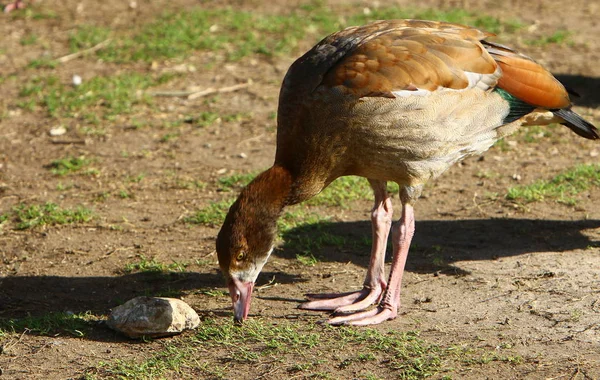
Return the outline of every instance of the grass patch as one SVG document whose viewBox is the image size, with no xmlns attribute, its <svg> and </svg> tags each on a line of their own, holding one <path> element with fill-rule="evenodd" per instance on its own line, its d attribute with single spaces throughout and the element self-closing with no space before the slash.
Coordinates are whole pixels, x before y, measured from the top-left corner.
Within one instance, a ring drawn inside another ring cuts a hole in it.
<svg viewBox="0 0 600 380">
<path fill-rule="evenodd" d="M 522 362 L 518 357 L 502 356 L 496 353 L 445 347 L 431 343 L 420 337 L 418 332 L 381 331 L 368 328 L 359 329 L 340 327 L 336 328 L 310 323 L 293 323 L 282 321 L 271 323 L 257 319 L 249 319 L 241 328 L 228 319 L 204 319 L 193 335 L 186 336 L 174 341 L 155 342 L 158 346 L 150 356 L 142 360 L 116 360 L 112 362 L 101 362 L 87 373 L 88 378 L 137 378 L 141 379 L 160 378 L 236 378 L 241 373 L 252 373 L 255 377 L 266 377 L 277 369 L 276 378 L 296 377 L 301 378 L 375 378 L 373 371 L 384 371 L 390 377 L 404 379 L 420 379 L 442 375 L 451 369 L 452 364 L 479 366 L 496 361 L 502 361 L 517 365 Z"/>
<path fill-rule="evenodd" d="M 496 33 L 513 32 L 522 26 L 516 21 L 503 21 L 497 18 L 455 9 L 445 10 L 419 10 L 410 8 L 388 7 L 360 13 L 349 7 L 334 10 L 320 2 L 313 2 L 296 8 L 284 15 L 267 15 L 225 8 L 221 9 L 191 8 L 184 12 L 164 14 L 142 26 L 136 32 L 124 32 L 104 48 L 94 53 L 99 58 L 105 61 L 123 63 L 184 59 L 196 51 L 212 51 L 218 54 L 211 62 L 227 60 L 234 61 L 250 55 L 284 55 L 295 54 L 300 41 L 310 39 L 316 41 L 327 34 L 350 25 L 356 25 L 383 18 L 419 18 L 449 21 L 473 25 Z M 101 119 L 114 120 L 118 115 L 131 114 L 136 105 L 152 105 L 152 99 L 144 94 L 145 90 L 170 80 L 175 74 L 154 74 L 128 72 L 115 75 L 85 78 L 80 86 L 60 82 L 56 75 L 48 75 L 31 79 L 21 87 L 19 106 L 26 110 L 44 109 L 53 117 L 80 118 L 85 124 L 98 125 Z M 89 48 L 108 38 L 111 32 L 107 27 L 89 26 L 78 26 L 69 35 L 68 43 L 70 51 L 78 51 Z M 211 125 L 221 118 L 215 113 L 205 112 L 198 118 L 198 127 Z M 56 62 L 48 58 L 40 58 L 30 63 L 30 68 L 55 68 Z M 165 142 L 177 136 L 170 134 L 164 136 Z M 24 43 L 33 43 L 33 38 L 27 38 Z"/>
<path fill-rule="evenodd" d="M 210 126 L 214 123 L 219 119 L 219 114 L 214 112 L 206 111 L 204 111 L 199 114 L 197 118 L 191 119 L 196 125 L 197 127 L 201 128 Z"/>
<path fill-rule="evenodd" d="M 170 343 L 164 343 L 161 350 L 154 354 L 148 359 L 143 360 L 140 364 L 134 361 L 118 359 L 111 363 L 107 362 L 98 362 L 98 368 L 87 371 L 83 378 L 86 379 L 107 378 L 116 379 L 158 379 L 169 373 L 175 375 L 182 375 L 185 369 L 190 370 L 189 365 L 196 365 L 197 360 L 193 358 L 195 351 L 193 348 L 183 347 Z"/>
<path fill-rule="evenodd" d="M 268 55 L 289 53 L 306 34 L 306 28 L 310 23 L 310 15 L 307 19 L 296 13 L 287 16 L 271 15 L 263 15 L 229 9 L 210 9 L 194 8 L 185 12 L 165 14 L 154 21 L 144 26 L 140 32 L 128 38 L 123 39 L 107 48 L 98 52 L 98 56 L 105 60 L 122 63 L 136 61 L 150 61 L 160 59 L 184 58 L 194 51 L 199 50 L 219 51 L 229 60 L 238 60 L 251 54 L 261 54 Z"/>
<path fill-rule="evenodd" d="M 411 18 L 439 20 L 472 25 L 494 33 L 511 33 L 521 28 L 523 24 L 515 20 L 501 20 L 496 17 L 478 14 L 459 9 L 440 10 L 434 9 L 426 10 L 411 8 L 387 7 L 356 13 L 355 8 L 347 7 L 332 9 L 321 2 L 315 1 L 293 9 L 286 15 L 261 14 L 225 8 L 217 9 L 193 8 L 177 13 L 166 13 L 154 20 L 142 26 L 141 31 L 117 38 L 110 45 L 96 53 L 99 58 L 109 62 L 126 63 L 140 61 L 147 62 L 170 59 L 184 59 L 195 51 L 216 51 L 224 60 L 235 61 L 247 56 L 259 54 L 267 56 L 289 54 L 295 51 L 300 41 L 311 37 L 316 40 L 325 35 L 347 26 L 364 24 L 374 20 L 384 19 Z M 109 33 L 108 29 L 88 26 L 79 28 L 71 34 L 69 43 L 72 50 L 78 50 L 92 46 L 107 38 Z M 339 15 L 350 14 L 346 17 Z"/>
<path fill-rule="evenodd" d="M 29 316 L 18 319 L 8 319 L 0 318 L 0 336 L 20 333 L 24 332 L 47 336 L 68 335 L 75 337 L 81 337 L 95 325 L 99 318 L 89 312 L 83 313 L 61 313 L 51 313 L 40 316 Z"/>
<path fill-rule="evenodd" d="M 285 209 L 283 215 L 277 222 L 278 229 L 282 235 L 301 226 L 309 228 L 320 228 L 328 223 L 332 216 L 324 216 L 308 207 L 304 205 L 298 205 Z"/>
<path fill-rule="evenodd" d="M 208 206 L 195 212 L 195 213 L 183 219 L 186 223 L 205 225 L 214 227 L 220 225 L 224 220 L 228 210 L 234 200 L 230 199 L 228 200 L 223 200 L 219 202 L 213 202 Z"/>
<path fill-rule="evenodd" d="M 88 49 L 96 45 L 105 40 L 109 37 L 110 31 L 108 28 L 91 25 L 81 25 L 69 34 L 69 47 L 71 52 L 76 52 L 81 50 Z"/>
<path fill-rule="evenodd" d="M 383 7 L 385 8 L 374 9 L 367 13 L 363 12 L 352 16 L 348 19 L 348 25 L 358 25 L 367 23 L 375 20 L 390 19 L 407 19 L 436 20 L 473 26 L 495 34 L 513 33 L 520 29 L 525 25 L 517 19 L 504 20 L 488 15 L 483 15 L 462 9 L 449 9 L 445 10 L 435 9 L 423 9 L 391 7 Z"/>
<path fill-rule="evenodd" d="M 28 46 L 36 44 L 38 41 L 38 36 L 32 33 L 26 35 L 21 38 L 20 43 L 23 46 Z"/>
<path fill-rule="evenodd" d="M 252 181 L 256 177 L 257 173 L 249 173 L 245 174 L 235 174 L 228 176 L 218 178 L 219 190 L 222 191 L 230 191 L 234 189 L 240 189 L 244 187 Z"/>
<path fill-rule="evenodd" d="M 551 137 L 552 135 L 552 130 L 554 130 L 556 125 L 542 127 L 540 126 L 530 126 L 519 129 L 518 135 L 523 142 L 530 143 L 537 142 L 539 139 Z"/>
<path fill-rule="evenodd" d="M 552 199 L 560 203 L 569 205 L 573 205 L 577 203 L 575 196 L 593 186 L 600 186 L 600 165 L 594 164 L 592 165 L 580 165 L 564 173 L 560 174 L 549 180 L 540 180 L 528 185 L 516 186 L 509 189 L 506 198 L 510 200 L 528 202 L 543 201 L 547 199 Z"/>
<path fill-rule="evenodd" d="M 43 58 L 34 59 L 30 61 L 27 67 L 33 69 L 53 69 L 57 67 L 58 63 L 54 60 L 47 57 L 41 57 Z"/>
<path fill-rule="evenodd" d="M 12 212 L 10 218 L 14 219 L 15 225 L 15 229 L 21 230 L 48 225 L 56 225 L 80 223 L 85 223 L 91 220 L 93 216 L 93 212 L 89 209 L 79 206 L 74 209 L 66 209 L 59 207 L 56 203 L 48 202 L 42 205 L 29 205 L 21 204 L 15 207 Z"/>
<path fill-rule="evenodd" d="M 59 17 L 55 11 L 51 10 L 43 9 L 41 7 L 37 7 L 28 7 L 23 10 L 19 10 L 18 12 L 11 12 L 8 16 L 13 20 L 31 20 L 58 19 Z"/>
<path fill-rule="evenodd" d="M 312 266 L 316 265 L 319 261 L 314 255 L 310 254 L 298 254 L 297 253 L 296 258 L 302 265 L 309 266 L 313 267 Z"/>
<path fill-rule="evenodd" d="M 150 259 L 147 258 L 143 255 L 141 255 L 138 261 L 134 263 L 127 263 L 123 269 L 123 272 L 128 274 L 135 272 L 155 273 L 178 272 L 184 272 L 186 268 L 189 264 L 174 261 L 167 264 L 159 262 L 154 258 Z"/>
<path fill-rule="evenodd" d="M 373 192 L 368 182 L 365 178 L 356 176 L 346 176 L 338 178 L 334 181 L 318 195 L 306 202 L 306 204 L 316 206 L 337 206 L 345 208 L 349 207 L 349 201 L 366 200 L 372 201 L 374 198 Z M 387 187 L 387 191 L 391 194 L 398 194 L 399 190 L 399 186 L 393 182 L 388 182 Z"/>
<path fill-rule="evenodd" d="M 174 74 L 163 74 L 156 76 L 135 72 L 103 77 L 94 77 L 84 81 L 80 86 L 75 87 L 61 83 L 56 76 L 36 77 L 24 84 L 19 93 L 20 97 L 25 101 L 30 101 L 43 108 L 53 117 L 66 117 L 87 119 L 92 125 L 96 122 L 87 116 L 95 113 L 104 118 L 110 120 L 118 115 L 131 113 L 134 106 L 140 104 L 151 104 L 151 99 L 147 96 L 143 95 L 142 91 L 165 82 L 173 78 Z"/>
<path fill-rule="evenodd" d="M 540 46 L 542 47 L 553 44 L 569 44 L 573 42 L 571 32 L 563 29 L 559 29 L 552 34 L 547 36 L 543 36 L 536 39 L 530 40 L 526 40 L 525 43 L 532 46 Z"/>
<path fill-rule="evenodd" d="M 79 157 L 69 157 L 57 160 L 52 161 L 48 166 L 53 174 L 60 176 L 77 173 L 81 171 L 91 163 L 91 160 L 84 157 L 83 155 Z M 83 173 L 86 174 L 96 174 L 99 172 L 96 170 L 88 170 Z"/>
<path fill-rule="evenodd" d="M 355 200 L 373 199 L 373 193 L 367 180 L 361 177 L 353 176 L 340 177 L 334 181 L 318 195 L 305 203 L 309 205 L 316 205 L 337 206 L 348 207 L 347 202 Z"/>
</svg>

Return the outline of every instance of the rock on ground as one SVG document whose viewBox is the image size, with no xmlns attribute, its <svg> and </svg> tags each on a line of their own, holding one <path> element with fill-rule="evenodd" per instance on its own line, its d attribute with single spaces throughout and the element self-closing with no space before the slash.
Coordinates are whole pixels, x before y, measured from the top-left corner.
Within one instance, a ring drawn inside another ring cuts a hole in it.
<svg viewBox="0 0 600 380">
<path fill-rule="evenodd" d="M 193 329 L 197 327 L 200 322 L 198 314 L 186 303 L 180 299 L 157 297 L 147 297 L 143 296 L 134 298 L 119 306 L 113 309 L 107 321 L 107 325 L 111 328 L 124 334 L 132 338 L 138 338 L 143 336 L 150 337 L 161 337 L 178 334 L 187 329 Z"/>
</svg>

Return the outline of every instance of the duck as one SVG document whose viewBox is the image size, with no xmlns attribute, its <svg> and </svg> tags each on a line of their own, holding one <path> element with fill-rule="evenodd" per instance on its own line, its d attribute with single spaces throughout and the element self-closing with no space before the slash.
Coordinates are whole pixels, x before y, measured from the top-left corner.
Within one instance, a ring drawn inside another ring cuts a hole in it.
<svg viewBox="0 0 600 380">
<path fill-rule="evenodd" d="M 272 252 L 277 235 L 276 223 L 285 207 L 303 202 L 317 195 L 337 178 L 350 175 L 365 177 L 374 191 L 374 205 L 371 211 L 372 237 L 371 255 L 362 290 L 342 293 L 308 294 L 299 309 L 331 312 L 327 323 L 334 325 L 373 325 L 396 318 L 398 314 L 403 274 L 415 228 L 415 204 L 427 182 L 439 176 L 451 166 L 469 156 L 482 154 L 497 141 L 524 126 L 561 123 L 581 137 L 594 140 L 600 137 L 597 128 L 573 111 L 569 91 L 546 69 L 529 57 L 501 44 L 488 40 L 495 35 L 470 26 L 437 21 L 415 20 L 383 20 L 360 26 L 350 27 L 327 36 L 294 62 L 283 79 L 278 102 L 276 151 L 273 165 L 259 175 L 243 189 L 228 211 L 216 240 L 217 257 L 231 296 L 235 321 L 242 322 L 248 317 L 255 281 Z M 394 224 L 392 200 L 386 186 L 389 181 L 399 184 L 400 220 Z M 393 248 L 390 274 L 386 279 L 384 261 L 390 232 Z"/>
</svg>

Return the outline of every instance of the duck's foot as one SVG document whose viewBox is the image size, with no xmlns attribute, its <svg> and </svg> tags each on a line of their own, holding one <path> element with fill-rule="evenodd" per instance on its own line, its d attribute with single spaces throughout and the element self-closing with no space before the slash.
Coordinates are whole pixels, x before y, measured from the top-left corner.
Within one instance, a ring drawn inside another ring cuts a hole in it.
<svg viewBox="0 0 600 380">
<path fill-rule="evenodd" d="M 26 4 L 21 0 L 17 0 L 12 3 L 5 6 L 3 10 L 4 13 L 8 13 L 14 10 L 22 9 L 26 7 Z"/>
<path fill-rule="evenodd" d="M 339 313 L 364 310 L 380 300 L 383 290 L 381 287 L 370 288 L 365 286 L 362 290 L 354 292 L 342 293 L 316 294 L 307 294 L 306 296 L 310 301 L 300 304 L 298 308 L 309 310 L 332 311 Z"/>
<path fill-rule="evenodd" d="M 387 320 L 396 318 L 397 314 L 397 308 L 390 305 L 381 306 L 381 305 L 376 308 L 369 310 L 348 314 L 335 316 L 329 319 L 326 323 L 333 325 L 354 325 L 358 326 L 379 324 Z"/>
</svg>

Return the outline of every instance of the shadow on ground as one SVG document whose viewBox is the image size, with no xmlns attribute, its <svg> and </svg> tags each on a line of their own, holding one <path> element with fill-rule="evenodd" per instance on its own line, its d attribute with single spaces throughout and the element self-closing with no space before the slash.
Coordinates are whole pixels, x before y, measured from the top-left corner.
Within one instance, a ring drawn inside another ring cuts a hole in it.
<svg viewBox="0 0 600 380">
<path fill-rule="evenodd" d="M 28 315 L 41 315 L 48 312 L 61 312 L 70 311 L 74 312 L 91 311 L 95 313 L 104 314 L 108 313 L 112 307 L 116 306 L 134 297 L 143 295 L 176 297 L 186 290 L 208 288 L 222 285 L 222 277 L 217 273 L 206 274 L 194 273 L 151 273 L 145 272 L 111 277 L 107 276 L 89 277 L 35 276 L 9 276 L 0 280 L 0 318 L 12 318 Z"/>
<path fill-rule="evenodd" d="M 498 258 L 538 252 L 563 252 L 597 246 L 600 242 L 585 235 L 584 230 L 600 228 L 600 220 L 567 221 L 518 219 L 475 219 L 467 220 L 417 221 L 416 231 L 407 265 L 407 271 L 422 273 L 445 272 L 455 275 L 465 275 L 451 263 L 463 260 L 493 260 Z M 145 295 L 178 297 L 189 291 L 214 291 L 215 287 L 224 288 L 223 278 L 216 267 L 211 273 L 136 273 L 117 276 L 79 277 L 44 276 L 9 276 L 0 280 L 0 319 L 18 318 L 70 311 L 76 313 L 90 311 L 97 315 L 106 315 L 111 308 L 137 296 Z M 291 230 L 284 235 L 285 244 L 274 253 L 282 257 L 295 259 L 297 254 L 312 254 L 322 262 L 351 262 L 366 267 L 369 261 L 371 227 L 369 222 L 348 222 L 307 225 Z M 264 283 L 275 275 L 279 283 L 295 283 L 307 280 L 295 274 L 263 272 L 257 282 Z M 210 315 L 230 317 L 231 313 L 228 306 L 222 309 L 198 310 L 201 318 Z M 97 331 L 101 339 L 109 339 Z"/>
<path fill-rule="evenodd" d="M 107 276 L 89 277 L 33 276 L 10 276 L 0 279 L 0 318 L 16 318 L 41 315 L 58 312 L 71 312 L 76 313 L 90 311 L 97 315 L 107 315 L 110 309 L 132 298 L 139 296 L 153 296 L 180 297 L 187 291 L 210 292 L 216 287 L 225 289 L 224 277 L 215 269 L 213 273 L 196 273 L 192 272 L 176 273 L 137 273 L 111 277 Z M 303 280 L 293 275 L 282 273 L 271 273 L 267 272 L 262 274 L 262 278 L 277 277 L 279 283 L 295 283 Z M 229 306 L 223 313 L 230 316 Z M 206 310 L 214 315 L 216 310 Z M 205 310 L 197 310 L 201 315 Z"/>
<path fill-rule="evenodd" d="M 415 272 L 424 273 L 444 269 L 432 264 L 437 257 L 446 264 L 464 260 L 493 260 L 498 258 L 538 252 L 561 252 L 597 246 L 600 242 L 585 235 L 582 231 L 600 228 L 600 220 L 590 220 L 572 221 L 550 220 L 512 219 L 445 220 L 416 221 L 416 228 L 406 269 Z M 303 226 L 285 233 L 283 249 L 275 253 L 281 256 L 290 258 L 309 252 L 322 262 L 351 262 L 366 267 L 369 261 L 370 251 L 370 222 L 347 222 Z M 391 250 L 388 243 L 388 257 Z"/>
</svg>

